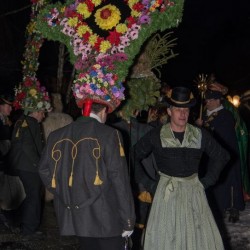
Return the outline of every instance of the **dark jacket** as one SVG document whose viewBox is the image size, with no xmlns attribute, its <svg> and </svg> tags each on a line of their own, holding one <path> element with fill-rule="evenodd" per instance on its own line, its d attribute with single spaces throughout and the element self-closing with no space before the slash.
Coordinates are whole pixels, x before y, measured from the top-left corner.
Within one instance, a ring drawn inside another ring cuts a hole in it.
<svg viewBox="0 0 250 250">
<path fill-rule="evenodd" d="M 205 121 L 204 125 L 211 133 L 218 142 L 230 153 L 231 159 L 223 170 L 217 183 L 208 193 L 209 202 L 216 205 L 221 212 L 228 208 L 232 206 L 240 210 L 244 210 L 244 201 L 243 196 L 241 175 L 240 162 L 240 155 L 236 133 L 235 128 L 235 121 L 233 116 L 231 112 L 225 109 L 219 111 L 214 113 L 208 117 L 205 117 L 204 121 Z"/>
<path fill-rule="evenodd" d="M 23 116 L 15 123 L 14 130 L 12 135 L 11 144 L 11 148 L 9 156 L 9 160 L 11 164 L 11 169 L 22 170 L 32 172 L 38 172 L 38 163 L 40 159 L 41 153 L 44 145 L 42 132 L 41 127 L 37 120 L 35 118 L 28 116 Z"/>
<path fill-rule="evenodd" d="M 65 127 L 55 131 L 50 134 L 47 144 L 41 158 L 39 169 L 40 175 L 45 185 L 54 195 L 54 204 L 61 235 L 75 235 L 85 237 L 111 237 L 121 235 L 124 230 L 133 230 L 135 220 L 133 200 L 128 175 L 128 170 L 125 157 L 120 150 L 120 143 L 122 143 L 122 137 L 118 131 L 99 122 L 92 118 L 83 118 L 76 121 Z M 95 183 L 99 176 L 100 183 Z M 56 178 L 53 180 L 53 173 Z"/>
<path fill-rule="evenodd" d="M 8 166 L 7 161 L 7 153 L 9 152 L 10 146 L 11 130 L 10 126 L 6 125 L 4 125 L 2 120 L 0 118 L 0 171 L 5 171 Z"/>
</svg>

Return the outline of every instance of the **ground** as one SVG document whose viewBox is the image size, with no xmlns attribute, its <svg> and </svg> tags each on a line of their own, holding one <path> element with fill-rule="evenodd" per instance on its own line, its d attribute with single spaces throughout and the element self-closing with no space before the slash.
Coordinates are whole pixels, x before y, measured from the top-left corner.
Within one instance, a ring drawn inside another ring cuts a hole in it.
<svg viewBox="0 0 250 250">
<path fill-rule="evenodd" d="M 45 240 L 33 241 L 23 241 L 19 234 L 12 233 L 2 224 L 0 224 L 0 249 L 3 250 L 48 250 L 78 250 L 77 239 L 74 237 L 61 237 L 59 233 L 54 212 L 52 203 L 50 202 L 45 205 L 43 220 L 41 227 L 41 229 L 45 234 Z M 234 223 L 228 222 L 227 217 L 225 220 L 226 229 L 230 240 L 229 244 L 230 246 L 225 250 L 250 250 L 250 203 L 246 203 L 246 209 L 240 213 L 240 222 Z M 140 250 L 138 249 L 132 249 L 135 250 Z"/>
</svg>

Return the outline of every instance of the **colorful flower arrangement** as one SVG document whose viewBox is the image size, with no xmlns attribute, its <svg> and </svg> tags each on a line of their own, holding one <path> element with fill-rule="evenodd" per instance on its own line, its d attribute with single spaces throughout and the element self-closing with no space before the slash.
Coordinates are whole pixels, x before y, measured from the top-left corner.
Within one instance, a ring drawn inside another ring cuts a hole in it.
<svg viewBox="0 0 250 250">
<path fill-rule="evenodd" d="M 44 40 L 41 34 L 36 28 L 36 19 L 38 11 L 46 4 L 48 3 L 48 0 L 31 0 L 32 5 L 31 12 L 30 21 L 26 28 L 26 34 L 27 38 L 25 46 L 25 50 L 23 56 L 24 59 L 21 62 L 23 66 L 23 75 L 26 76 L 35 76 L 39 66 L 38 56 L 39 58 L 40 48 L 42 47 Z"/>
<path fill-rule="evenodd" d="M 50 98 L 48 94 L 46 91 L 45 87 L 41 86 L 39 81 L 34 77 L 31 77 L 27 76 L 26 78 L 25 76 L 23 83 L 18 86 L 15 90 L 15 99 L 13 103 L 13 107 L 17 110 L 18 109 L 23 109 L 26 115 L 29 112 L 33 112 L 42 110 L 46 111 L 50 111 L 51 109 Z"/>
<path fill-rule="evenodd" d="M 76 79 L 73 88 L 73 92 L 76 100 L 83 100 L 87 99 L 104 100 L 112 110 L 121 103 L 119 102 L 125 98 L 123 93 L 125 89 L 122 84 L 122 82 L 117 82 L 117 75 L 111 72 L 108 72 L 106 67 L 99 64 L 94 64 L 91 68 L 87 73 L 79 73 L 77 81 Z"/>
<path fill-rule="evenodd" d="M 182 11 L 184 0 L 78 0 L 67 0 L 65 5 L 59 2 L 48 6 L 41 11 L 38 16 L 38 26 L 39 30 L 46 38 L 64 43 L 67 47 L 70 53 L 70 58 L 77 71 L 76 79 L 73 88 L 75 98 L 86 98 L 90 96 L 86 88 L 80 88 L 87 85 L 84 81 L 91 79 L 93 81 L 93 77 L 86 77 L 92 75 L 93 69 L 97 74 L 97 70 L 94 65 L 99 65 L 105 74 L 112 74 L 116 79 L 114 85 L 119 89 L 123 89 L 120 84 L 124 82 L 135 57 L 140 51 L 142 45 L 154 32 L 177 26 L 181 18 Z M 106 92 L 109 93 L 110 103 L 114 103 L 117 107 L 124 96 L 122 95 L 117 96 L 112 93 L 114 86 L 110 84 L 106 85 L 101 88 L 106 88 Z M 93 92 L 93 98 L 106 101 L 102 91 Z"/>
<path fill-rule="evenodd" d="M 137 39 L 142 25 L 151 23 L 151 14 L 157 10 L 163 11 L 174 4 L 173 2 L 167 1 L 167 7 L 164 0 L 142 0 L 144 1 L 136 0 L 112 0 L 107 1 L 95 0 L 86 0 L 84 1 L 77 1 L 64 8 L 54 8 L 46 15 L 45 20 L 50 27 L 61 26 L 61 32 L 70 38 L 70 41 L 76 56 L 81 56 L 81 60 L 85 61 L 91 53 L 97 55 L 101 53 L 113 54 L 119 52 L 124 52 L 124 49 L 129 46 L 132 41 Z"/>
</svg>

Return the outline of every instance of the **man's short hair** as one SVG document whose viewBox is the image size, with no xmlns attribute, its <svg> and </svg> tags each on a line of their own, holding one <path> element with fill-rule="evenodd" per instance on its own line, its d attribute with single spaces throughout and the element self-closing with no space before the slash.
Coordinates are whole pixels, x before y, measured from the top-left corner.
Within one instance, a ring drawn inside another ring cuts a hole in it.
<svg viewBox="0 0 250 250">
<path fill-rule="evenodd" d="M 92 112 L 96 114 L 103 110 L 105 108 L 107 111 L 107 106 L 103 104 L 97 103 L 92 103 L 91 109 L 91 113 Z"/>
</svg>

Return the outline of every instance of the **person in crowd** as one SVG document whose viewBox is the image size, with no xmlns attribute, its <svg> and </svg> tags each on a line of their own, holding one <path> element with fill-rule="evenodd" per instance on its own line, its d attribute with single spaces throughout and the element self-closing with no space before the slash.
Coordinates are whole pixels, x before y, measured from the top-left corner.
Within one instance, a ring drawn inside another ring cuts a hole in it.
<svg viewBox="0 0 250 250">
<path fill-rule="evenodd" d="M 76 235 L 79 239 L 80 245 L 80 249 L 87 250 L 120 250 L 124 249 L 125 239 L 131 235 L 134 229 L 135 219 L 133 198 L 129 181 L 128 168 L 126 161 L 121 134 L 115 129 L 104 124 L 107 117 L 107 104 L 99 103 L 94 102 L 84 103 L 83 115 L 75 121 L 67 126 L 50 133 L 47 143 L 39 164 L 39 173 L 45 185 L 54 196 L 54 202 L 55 210 L 61 235 Z"/>
<path fill-rule="evenodd" d="M 249 161 L 248 157 L 249 153 L 249 137 L 248 132 L 249 130 L 247 126 L 247 120 L 245 116 L 244 118 L 244 113 L 240 112 L 242 111 L 242 107 L 244 107 L 244 96 L 243 94 L 240 101 L 240 105 L 238 108 L 233 105 L 225 96 L 226 96 L 228 92 L 228 88 L 220 83 L 214 78 L 212 83 L 210 84 L 209 85 L 209 89 L 215 91 L 221 92 L 223 96 L 223 107 L 231 112 L 234 118 L 235 122 L 235 130 L 237 138 L 239 149 L 240 154 L 241 172 L 241 177 L 242 181 L 243 191 L 244 200 L 245 202 L 250 201 L 250 186 L 249 165 Z"/>
<path fill-rule="evenodd" d="M 13 101 L 10 95 L 1 94 L 0 99 L 0 206 L 1 210 L 4 206 L 5 208 L 6 198 L 7 198 L 4 191 L 5 189 L 5 179 L 4 170 L 5 172 L 7 162 L 6 161 L 6 156 L 10 149 L 11 127 L 11 123 L 9 119 L 10 114 L 12 110 L 12 101 Z M 6 225 L 10 224 L 9 223 L 5 215 L 4 214 L 2 210 L 1 212 L 1 221 Z"/>
<path fill-rule="evenodd" d="M 10 153 L 9 157 L 12 168 L 16 170 L 20 179 L 23 184 L 26 196 L 21 205 L 21 234 L 24 240 L 32 240 L 44 238 L 44 235 L 39 230 L 41 220 L 42 202 L 42 182 L 38 173 L 38 164 L 44 145 L 44 140 L 41 127 L 41 123 L 45 117 L 45 112 L 51 109 L 49 97 L 44 87 L 40 87 L 40 83 L 28 80 L 16 90 L 15 100 L 13 104 L 15 108 L 21 108 L 24 112 L 22 116 L 16 121 L 12 136 Z"/>
<path fill-rule="evenodd" d="M 226 214 L 226 212 L 229 212 L 229 221 L 235 222 L 239 220 L 239 211 L 244 210 L 244 206 L 243 189 L 241 175 L 241 167 L 239 147 L 235 129 L 236 124 L 232 113 L 223 107 L 223 96 L 221 91 L 216 91 L 208 89 L 205 93 L 205 104 L 206 112 L 204 115 L 203 120 L 197 120 L 198 124 L 210 131 L 212 136 L 229 152 L 232 157 L 222 172 L 218 181 L 214 186 L 207 190 L 207 195 L 210 206 L 219 225 L 222 224 L 223 218 Z"/>
<path fill-rule="evenodd" d="M 10 148 L 11 130 L 11 125 L 12 125 L 10 120 L 9 117 L 12 110 L 12 101 L 13 101 L 10 95 L 1 95 L 0 98 L 0 135 L 1 145 L 0 172 L 3 173 L 4 171 L 6 162 L 4 157 L 8 152 Z"/>
<path fill-rule="evenodd" d="M 61 94 L 57 93 L 51 93 L 51 102 L 53 107 L 52 111 L 48 113 L 45 120 L 43 120 L 42 124 L 45 140 L 46 141 L 47 141 L 48 135 L 53 131 L 60 128 L 65 126 L 73 122 L 73 118 L 70 115 L 63 112 L 63 105 L 62 98 Z M 45 193 L 45 201 L 48 202 L 53 200 L 53 196 L 46 188 Z"/>
<path fill-rule="evenodd" d="M 202 130 L 188 123 L 190 108 L 195 105 L 195 100 L 190 90 L 184 87 L 175 87 L 166 100 L 168 106 L 167 111 L 170 118 L 170 122 L 152 130 L 139 140 L 135 147 L 135 151 L 136 161 L 139 163 L 151 153 L 154 155 L 157 167 L 157 172 L 160 177 L 154 197 L 146 229 L 144 246 L 144 250 L 183 249 L 189 250 L 202 249 L 224 249 L 222 239 L 207 201 L 204 190 L 210 186 L 215 184 L 223 168 L 229 159 L 229 155 L 214 139 L 206 130 Z M 203 153 L 207 154 L 214 162 L 209 167 L 205 176 L 200 180 L 198 176 L 198 171 L 201 158 Z M 138 183 L 142 182 L 145 172 L 141 167 L 140 172 L 138 168 L 136 179 Z"/>
</svg>

